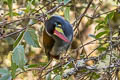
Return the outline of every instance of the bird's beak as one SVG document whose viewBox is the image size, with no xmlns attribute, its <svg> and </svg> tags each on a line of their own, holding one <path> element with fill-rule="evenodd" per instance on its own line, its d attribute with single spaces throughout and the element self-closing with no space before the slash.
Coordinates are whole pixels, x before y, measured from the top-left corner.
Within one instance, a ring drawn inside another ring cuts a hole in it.
<svg viewBox="0 0 120 80">
<path fill-rule="evenodd" d="M 62 29 L 63 28 L 57 27 L 56 26 L 53 34 L 60 38 L 61 39 L 68 43 L 70 43 L 70 42 L 65 35 Z"/>
</svg>

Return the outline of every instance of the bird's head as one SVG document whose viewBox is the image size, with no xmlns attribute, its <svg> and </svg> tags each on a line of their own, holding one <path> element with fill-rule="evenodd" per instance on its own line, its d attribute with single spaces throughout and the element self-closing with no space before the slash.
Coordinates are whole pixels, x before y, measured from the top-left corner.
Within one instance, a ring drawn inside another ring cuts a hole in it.
<svg viewBox="0 0 120 80">
<path fill-rule="evenodd" d="M 63 29 L 62 30 L 62 25 L 57 23 L 55 23 L 55 26 L 53 34 L 54 35 L 63 40 L 64 40 L 64 41 L 69 43 L 70 42 L 65 35 Z"/>
<path fill-rule="evenodd" d="M 65 34 L 65 32 L 63 24 L 65 24 L 64 20 L 60 17 L 56 17 L 54 18 L 55 17 L 52 18 L 47 21 L 46 22 L 46 31 L 50 36 L 54 36 L 53 35 L 68 43 L 70 43 L 70 41 Z"/>
</svg>

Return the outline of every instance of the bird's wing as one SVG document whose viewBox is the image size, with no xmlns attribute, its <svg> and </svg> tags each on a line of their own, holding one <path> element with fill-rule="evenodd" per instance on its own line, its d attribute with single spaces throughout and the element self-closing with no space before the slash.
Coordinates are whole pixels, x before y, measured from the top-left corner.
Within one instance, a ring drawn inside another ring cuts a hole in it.
<svg viewBox="0 0 120 80">
<path fill-rule="evenodd" d="M 51 36 L 48 35 L 45 29 L 44 28 L 43 35 L 43 43 L 45 50 L 45 52 L 49 59 L 50 55 L 51 54 L 49 54 L 53 46 L 55 41 L 54 40 Z"/>
</svg>

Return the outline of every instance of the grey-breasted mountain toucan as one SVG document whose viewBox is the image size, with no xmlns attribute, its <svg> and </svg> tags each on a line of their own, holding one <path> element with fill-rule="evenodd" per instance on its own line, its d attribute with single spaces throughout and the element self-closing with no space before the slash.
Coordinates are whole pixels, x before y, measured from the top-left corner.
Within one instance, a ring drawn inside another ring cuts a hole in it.
<svg viewBox="0 0 120 80">
<path fill-rule="evenodd" d="M 69 22 L 65 20 L 60 16 L 52 16 L 51 18 L 46 21 L 45 22 L 45 28 L 43 32 L 43 43 L 45 50 L 46 55 L 47 55 L 49 61 L 51 58 L 59 59 L 60 55 L 63 51 L 67 51 L 69 47 L 72 42 L 73 36 L 73 30 L 72 26 Z"/>
</svg>

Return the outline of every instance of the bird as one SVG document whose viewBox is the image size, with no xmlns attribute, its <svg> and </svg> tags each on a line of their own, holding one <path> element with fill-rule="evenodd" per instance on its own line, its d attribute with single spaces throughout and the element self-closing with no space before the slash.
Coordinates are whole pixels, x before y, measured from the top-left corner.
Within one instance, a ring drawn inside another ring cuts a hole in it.
<svg viewBox="0 0 120 80">
<path fill-rule="evenodd" d="M 65 51 L 67 51 L 71 44 L 73 39 L 73 28 L 71 24 L 66 20 L 62 17 L 57 15 L 53 15 L 55 16 L 51 16 L 48 20 L 45 21 L 45 27 L 43 33 L 43 45 L 45 49 L 46 57 L 47 55 L 48 59 L 49 61 L 52 57 L 53 58 L 58 60 L 60 58 L 60 54 Z"/>
</svg>

